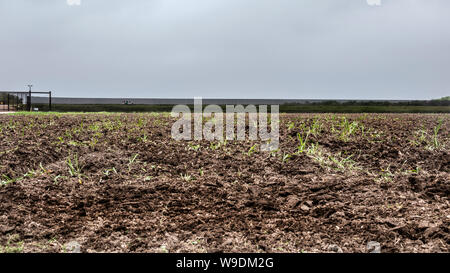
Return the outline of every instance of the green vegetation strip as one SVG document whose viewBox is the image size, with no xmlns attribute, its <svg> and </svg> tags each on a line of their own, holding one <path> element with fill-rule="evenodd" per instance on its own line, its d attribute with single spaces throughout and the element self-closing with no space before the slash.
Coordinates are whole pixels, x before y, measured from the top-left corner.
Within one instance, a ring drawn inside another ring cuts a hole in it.
<svg viewBox="0 0 450 273">
<path fill-rule="evenodd" d="M 450 113 L 450 106 L 446 105 L 430 105 L 426 106 L 420 105 L 367 105 L 325 104 L 308 104 L 302 105 L 299 104 L 295 105 L 280 105 L 280 112 L 283 113 Z M 64 105 L 53 105 L 52 110 L 56 112 L 127 112 L 131 113 L 136 112 L 171 112 L 173 105 Z M 42 111 L 46 111 L 48 107 L 47 105 L 35 105 Z"/>
</svg>

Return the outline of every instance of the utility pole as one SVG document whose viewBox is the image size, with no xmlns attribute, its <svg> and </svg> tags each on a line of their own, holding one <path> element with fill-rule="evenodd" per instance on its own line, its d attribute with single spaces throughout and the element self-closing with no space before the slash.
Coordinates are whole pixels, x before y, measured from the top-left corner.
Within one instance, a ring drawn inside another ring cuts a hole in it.
<svg viewBox="0 0 450 273">
<path fill-rule="evenodd" d="M 29 95 L 27 101 L 28 110 L 31 112 L 32 110 L 31 100 L 32 90 L 33 85 L 28 85 L 29 89 Z"/>
</svg>

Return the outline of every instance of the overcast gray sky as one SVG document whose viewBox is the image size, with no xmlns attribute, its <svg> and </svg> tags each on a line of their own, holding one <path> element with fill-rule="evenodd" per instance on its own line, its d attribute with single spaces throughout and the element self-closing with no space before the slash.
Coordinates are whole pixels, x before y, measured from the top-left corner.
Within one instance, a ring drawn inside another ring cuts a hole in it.
<svg viewBox="0 0 450 273">
<path fill-rule="evenodd" d="M 33 83 L 36 89 L 54 91 L 56 96 L 87 97 L 144 97 L 191 98 L 198 95 L 208 98 L 354 99 L 429 99 L 450 95 L 450 0 L 382 0 L 382 6 L 370 6 L 364 0 L 81 0 L 81 6 L 68 6 L 65 0 L 0 0 L 0 90 L 26 89 L 27 83 Z"/>
</svg>

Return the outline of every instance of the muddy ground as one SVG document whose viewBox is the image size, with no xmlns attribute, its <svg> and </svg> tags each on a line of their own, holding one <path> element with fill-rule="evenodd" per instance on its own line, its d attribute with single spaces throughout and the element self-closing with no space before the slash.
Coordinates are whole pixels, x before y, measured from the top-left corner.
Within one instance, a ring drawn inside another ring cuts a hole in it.
<svg viewBox="0 0 450 273">
<path fill-rule="evenodd" d="M 49 115 L 0 115 L 0 252 L 66 252 L 75 241 L 83 252 L 340 252 L 367 252 L 367 242 L 380 242 L 382 252 L 450 252 L 450 209 L 449 205 L 450 177 L 449 115 L 331 115 L 282 115 L 280 125 L 281 142 L 279 151 L 270 153 L 258 151 L 258 142 L 213 142 L 177 141 L 170 139 L 173 120 L 166 114 L 55 114 Z M 298 149 L 300 139 L 307 139 L 304 149 Z"/>
</svg>

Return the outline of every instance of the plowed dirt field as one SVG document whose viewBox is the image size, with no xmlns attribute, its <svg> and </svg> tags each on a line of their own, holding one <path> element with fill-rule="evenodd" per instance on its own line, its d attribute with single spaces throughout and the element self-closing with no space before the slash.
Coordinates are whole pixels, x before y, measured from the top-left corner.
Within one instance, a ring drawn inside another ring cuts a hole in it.
<svg viewBox="0 0 450 273">
<path fill-rule="evenodd" d="M 79 243 L 82 252 L 334 252 L 367 252 L 367 242 L 374 241 L 380 243 L 382 252 L 448 252 L 450 248 L 450 172 L 450 115 L 368 114 L 364 115 L 302 114 L 280 115 L 280 150 L 271 153 L 258 151 L 258 142 L 243 141 L 214 142 L 202 141 L 176 141 L 171 138 L 172 118 L 166 114 L 53 114 L 49 115 L 0 115 L 0 252 L 65 252 L 70 241 Z M 307 142 L 302 149 L 300 139 Z"/>
</svg>

